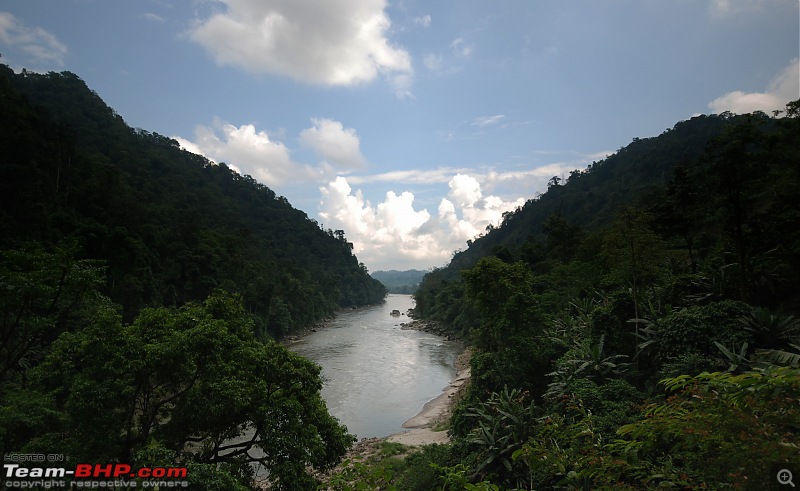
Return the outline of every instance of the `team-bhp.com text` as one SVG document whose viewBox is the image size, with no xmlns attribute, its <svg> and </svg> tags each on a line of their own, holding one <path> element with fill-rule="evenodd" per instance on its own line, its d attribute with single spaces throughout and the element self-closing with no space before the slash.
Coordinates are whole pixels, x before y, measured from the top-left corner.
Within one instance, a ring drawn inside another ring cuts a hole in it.
<svg viewBox="0 0 800 491">
<path fill-rule="evenodd" d="M 146 467 L 134 469 L 129 464 L 77 464 L 74 469 L 68 469 L 64 467 L 23 467 L 19 464 L 13 463 L 4 463 L 4 485 L 10 489 L 54 488 L 63 487 L 94 488 L 120 488 L 155 487 L 162 488 L 188 487 L 188 482 L 184 480 L 188 473 L 186 467 Z"/>
</svg>

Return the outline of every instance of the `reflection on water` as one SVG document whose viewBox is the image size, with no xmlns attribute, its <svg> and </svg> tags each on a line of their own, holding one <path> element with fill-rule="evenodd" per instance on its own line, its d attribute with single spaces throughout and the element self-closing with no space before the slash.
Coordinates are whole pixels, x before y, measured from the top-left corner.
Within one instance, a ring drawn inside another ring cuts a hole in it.
<svg viewBox="0 0 800 491">
<path fill-rule="evenodd" d="M 325 381 L 322 392 L 330 413 L 346 424 L 350 432 L 361 438 L 387 435 L 402 431 L 401 424 L 420 411 L 425 403 L 439 395 L 455 375 L 454 364 L 459 345 L 434 334 L 401 329 L 400 323 L 411 322 L 406 313 L 414 305 L 410 295 L 397 295 L 391 294 L 384 304 L 363 309 L 341 312 L 327 327 L 309 335 L 290 345 L 289 349 L 319 364 Z M 389 315 L 395 308 L 404 314 L 399 317 Z"/>
</svg>

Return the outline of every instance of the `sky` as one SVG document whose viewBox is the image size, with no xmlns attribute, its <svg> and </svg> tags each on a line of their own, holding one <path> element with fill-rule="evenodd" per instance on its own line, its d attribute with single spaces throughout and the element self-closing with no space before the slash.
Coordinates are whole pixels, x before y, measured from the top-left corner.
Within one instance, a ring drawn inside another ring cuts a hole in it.
<svg viewBox="0 0 800 491">
<path fill-rule="evenodd" d="M 502 214 L 545 192 L 547 181 L 598 161 L 637 138 L 651 137 L 698 114 L 779 110 L 799 96 L 800 4 L 797 0 L 179 0 L 0 0 L 0 61 L 18 71 L 70 71 L 78 75 L 132 126 L 174 138 L 186 149 L 254 177 L 328 229 L 344 231 L 359 259 L 371 270 L 442 267 L 473 238 L 502 221 Z"/>
</svg>

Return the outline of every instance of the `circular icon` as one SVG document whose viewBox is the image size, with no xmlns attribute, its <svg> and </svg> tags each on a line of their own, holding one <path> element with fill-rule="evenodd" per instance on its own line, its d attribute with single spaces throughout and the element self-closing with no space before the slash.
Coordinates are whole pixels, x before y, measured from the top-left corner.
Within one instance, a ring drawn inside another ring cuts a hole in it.
<svg viewBox="0 0 800 491">
<path fill-rule="evenodd" d="M 793 475 L 791 471 L 787 469 L 780 469 L 777 474 L 777 479 L 779 484 L 784 485 L 788 484 L 794 488 L 795 486 L 792 480 L 793 479 Z"/>
</svg>

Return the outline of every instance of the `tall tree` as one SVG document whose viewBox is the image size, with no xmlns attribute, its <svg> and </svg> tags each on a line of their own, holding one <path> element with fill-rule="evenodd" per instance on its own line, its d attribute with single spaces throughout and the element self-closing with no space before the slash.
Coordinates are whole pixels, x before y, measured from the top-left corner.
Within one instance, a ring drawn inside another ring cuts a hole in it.
<svg viewBox="0 0 800 491">
<path fill-rule="evenodd" d="M 650 227 L 650 217 L 647 213 L 634 209 L 627 208 L 621 211 L 605 236 L 605 240 L 603 244 L 603 254 L 615 278 L 629 286 L 629 290 L 632 297 L 635 311 L 636 327 L 635 336 L 639 337 L 639 330 L 638 321 L 641 317 L 641 306 L 643 299 L 643 290 L 656 276 L 662 257 L 662 246 L 660 240 Z"/>
<path fill-rule="evenodd" d="M 131 462 L 146 447 L 156 445 L 200 463 L 232 465 L 241 469 L 244 464 L 261 463 L 277 490 L 316 490 L 316 484 L 307 469 L 325 470 L 336 464 L 353 441 L 346 428 L 330 415 L 321 396 L 320 368 L 272 341 L 263 344 L 254 338 L 252 318 L 243 310 L 240 298 L 218 291 L 201 304 L 191 304 L 178 309 L 144 309 L 131 325 L 123 325 L 114 310 L 97 311 L 96 322 L 80 331 L 60 336 L 51 353 L 36 372 L 42 388 L 49 390 L 65 416 L 65 424 L 56 434 L 43 434 L 30 447 L 40 451 L 65 453 L 78 460 Z"/>
</svg>

